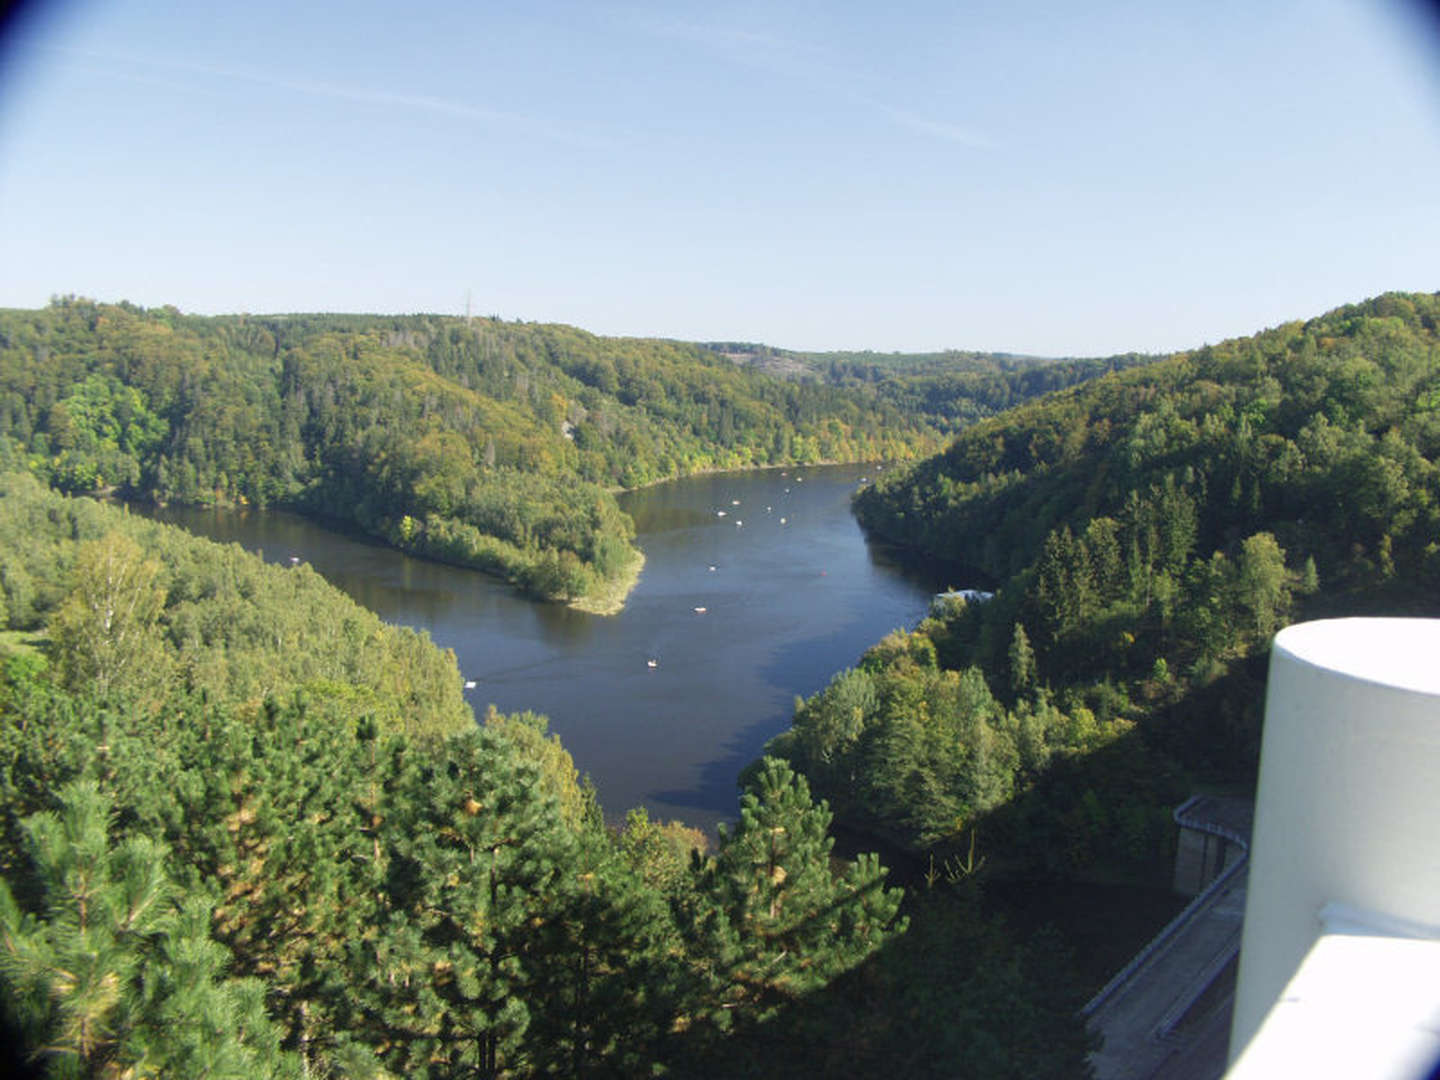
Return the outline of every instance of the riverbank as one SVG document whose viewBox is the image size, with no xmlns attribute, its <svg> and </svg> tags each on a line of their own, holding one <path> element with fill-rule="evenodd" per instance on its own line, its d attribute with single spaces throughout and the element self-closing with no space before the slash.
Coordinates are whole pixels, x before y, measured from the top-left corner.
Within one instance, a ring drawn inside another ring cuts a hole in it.
<svg viewBox="0 0 1440 1080">
<path fill-rule="evenodd" d="M 642 484 L 631 486 L 610 486 L 605 490 L 616 495 L 640 491 L 678 481 L 721 474 L 739 474 L 770 471 L 801 471 L 813 468 L 825 468 L 841 466 L 872 465 L 877 473 L 887 468 L 904 466 L 926 454 L 914 458 L 892 459 L 876 462 L 869 459 L 843 460 L 819 460 L 808 462 L 790 462 L 727 466 L 706 466 L 679 475 L 659 478 Z"/>
<path fill-rule="evenodd" d="M 634 557 L 617 578 L 607 584 L 600 592 L 567 602 L 568 607 L 589 614 L 604 616 L 612 616 L 621 613 L 630 593 L 638 582 L 645 562 L 645 553 L 637 548 Z"/>
</svg>

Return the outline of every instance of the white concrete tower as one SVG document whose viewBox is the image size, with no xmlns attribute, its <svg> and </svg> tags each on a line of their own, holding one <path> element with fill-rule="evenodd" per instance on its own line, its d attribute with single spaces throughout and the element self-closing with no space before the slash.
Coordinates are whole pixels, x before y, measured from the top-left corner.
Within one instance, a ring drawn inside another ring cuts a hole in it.
<svg viewBox="0 0 1440 1080">
<path fill-rule="evenodd" d="M 1440 982 L 1432 980 L 1440 960 L 1440 671 L 1440 620 L 1351 618 L 1297 624 L 1277 634 L 1270 667 L 1247 901 L 1231 1046 L 1232 1076 L 1299 1075 L 1403 1076 L 1426 1055 L 1440 1050 Z M 1346 1042 L 1366 1047 L 1371 1064 L 1380 1046 L 1394 1052 L 1393 1068 L 1347 1073 L 1341 1060 Z M 1304 1072 L 1300 1059 L 1309 1053 L 1328 1068 L 1321 1074 Z M 1415 988 L 1428 985 L 1431 990 L 1415 1000 Z"/>
</svg>

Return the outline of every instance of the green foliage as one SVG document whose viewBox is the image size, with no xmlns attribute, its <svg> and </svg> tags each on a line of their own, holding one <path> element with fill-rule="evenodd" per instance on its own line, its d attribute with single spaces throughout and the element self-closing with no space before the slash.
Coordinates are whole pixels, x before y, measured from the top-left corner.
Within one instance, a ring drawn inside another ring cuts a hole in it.
<svg viewBox="0 0 1440 1080">
<path fill-rule="evenodd" d="M 1244 536 L 1268 530 L 1285 549 L 1313 559 L 1331 588 L 1363 590 L 1375 582 L 1382 539 L 1390 535 L 1391 557 L 1398 572 L 1414 569 L 1437 519 L 1435 454 L 1440 447 L 1440 425 L 1430 402 L 1436 386 L 1440 299 L 1432 295 L 1387 296 L 1265 332 L 1118 372 L 969 428 L 941 455 L 880 481 L 857 498 L 856 511 L 869 529 L 938 557 L 978 568 L 1001 580 L 1035 563 L 1051 534 L 1068 527 L 1077 536 L 1098 517 L 1129 523 L 1138 552 L 1122 546 L 1122 555 L 1174 576 L 1180 552 L 1190 546 L 1202 552 L 1228 548 Z"/>
<path fill-rule="evenodd" d="M 188 502 L 281 503 L 345 519 L 408 550 L 494 571 L 547 598 L 591 596 L 631 567 L 633 530 L 607 490 L 707 468 L 909 455 L 995 407 L 1135 360 L 1055 365 L 1003 358 L 833 358 L 780 380 L 727 353 L 669 342 L 606 341 L 566 328 L 420 317 L 307 316 L 201 319 L 68 298 L 44 312 L 0 312 L 0 616 L 46 645 L 7 649 L 0 694 L 0 914 L 29 966 L 0 968 L 28 1047 L 50 1047 L 57 1074 L 124 1070 L 230 1075 L 772 1075 L 895 1068 L 907 1075 L 1079 1074 L 1084 1037 L 1046 949 L 1020 949 L 976 909 L 923 904 L 925 934 L 914 943 L 875 855 L 837 867 L 828 833 L 831 812 L 790 765 L 769 758 L 752 769 L 738 822 L 712 856 L 697 832 L 635 812 L 615 835 L 602 830 L 595 796 L 540 716 L 492 716 L 474 731 L 451 655 L 354 607 L 306 568 L 281 569 L 13 475 L 21 467 L 68 491 L 109 490 Z M 1135 613 L 1162 629 L 1175 668 L 1197 655 L 1227 667 L 1206 685 L 1222 687 L 1237 664 L 1231 629 L 1256 640 L 1286 617 L 1292 587 L 1282 530 L 1237 532 L 1205 559 L 1207 482 L 1177 471 L 1154 474 L 1101 515 L 1051 522 L 1053 563 L 988 605 L 955 603 L 915 632 L 895 632 L 799 710 L 785 752 L 846 815 L 914 843 L 973 844 L 961 884 L 1035 846 L 1072 870 L 1118 846 L 1153 848 L 1154 757 L 1131 747 L 1134 682 L 1083 683 L 1069 667 L 1082 648 L 1134 657 L 1157 687 L 1165 659 L 1121 643 Z M 1033 794 L 1097 750 L 1136 800 L 1113 806 L 1082 773 L 1029 817 Z M 1126 460 L 1138 469 L 1195 426 L 1173 409 L 1128 441 Z M 55 899 L 83 863 L 87 917 L 107 927 L 99 950 L 73 961 L 75 902 Z M 1408 532 L 1393 521 L 1368 554 L 1377 575 L 1405 574 Z M 1363 472 L 1385 506 L 1411 497 L 1414 464 L 1394 445 L 1399 471 Z M 85 799 L 96 808 L 73 855 L 44 839 Z M 1087 441 L 1056 431 L 1035 438 L 1035 453 L 1081 460 Z M 90 980 L 68 998 L 38 956 L 61 956 Z M 1243 476 L 1233 487 L 1236 507 L 1265 506 L 1274 486 Z M 1374 397 L 1374 370 L 1356 364 L 1346 390 L 1351 405 Z M 1307 436 L 1317 451 L 1345 457 L 1347 436 L 1318 427 Z M 1190 612 L 1184 591 L 1205 585 L 1221 599 Z M 1252 432 L 1275 414 L 1254 402 L 1243 414 Z"/>
<path fill-rule="evenodd" d="M 1165 851 L 1165 804 L 1183 794 L 1186 773 L 1241 786 L 1254 779 L 1265 649 L 1302 604 L 1325 615 L 1380 610 L 1433 613 L 1440 520 L 1440 428 L 1432 405 L 1440 379 L 1440 296 L 1389 296 L 1239 340 L 1116 372 L 968 428 L 945 451 L 860 492 L 854 506 L 866 528 L 950 566 L 965 565 L 999 583 L 994 601 L 941 608 L 913 634 L 891 634 L 862 658 L 863 691 L 850 671 L 797 709 L 792 730 L 772 745 L 808 774 L 845 820 L 915 846 L 955 851 L 968 824 L 982 821 L 995 849 L 992 870 L 1071 875 L 1141 863 Z"/>
<path fill-rule="evenodd" d="M 495 573 L 542 597 L 569 600 L 599 593 L 622 577 L 634 558 L 632 529 L 609 491 L 705 470 L 827 461 L 902 460 L 936 448 L 939 436 L 1039 394 L 1141 362 L 1138 356 L 1064 362 L 958 353 L 904 357 L 867 354 L 784 354 L 755 347 L 596 337 L 570 327 L 419 315 L 399 317 L 324 315 L 200 317 L 65 297 L 41 311 L 0 311 L 0 439 L 14 440 L 25 466 L 67 493 L 117 489 L 129 496 L 185 503 L 283 504 L 348 522 L 409 551 Z"/>
<path fill-rule="evenodd" d="M 665 1062 L 678 1056 L 672 1039 L 676 1024 L 700 1002 L 706 988 L 696 979 L 667 896 L 655 891 L 603 834 L 592 830 L 583 834 L 535 939 L 530 944 L 532 993 L 538 1003 L 529 1031 L 530 1069 L 536 1075 L 632 1077 L 661 1071 Z"/>
<path fill-rule="evenodd" d="M 598 827 L 598 807 L 540 716 L 491 717 L 483 728 L 394 723 L 370 706 L 381 696 L 285 678 L 278 657 L 254 663 L 281 692 L 257 701 L 173 680 L 154 693 L 62 677 L 69 669 L 27 646 L 6 657 L 0 688 L 0 903 L 27 965 L 0 970 L 26 1048 L 72 1047 L 49 1056 L 59 1076 L 124 1066 L 188 1074 L 323 1075 L 724 1075 L 727 1061 L 756 1076 L 791 1070 L 788 1053 L 813 1038 L 830 1047 L 859 1024 L 876 1047 L 912 1035 L 919 1014 L 902 1019 L 871 1005 L 857 1022 L 858 1000 L 840 985 L 872 969 L 897 988 L 904 979 L 885 957 L 903 938 L 898 895 L 872 855 L 839 870 L 832 860 L 828 808 L 812 803 L 805 780 L 774 760 L 757 769 L 738 824 L 711 856 L 700 833 L 635 812 L 619 835 Z M 318 580 L 79 500 L 64 499 L 23 478 L 6 480 L 4 521 L 51 614 L 61 611 L 77 560 L 114 557 L 142 597 L 164 596 L 152 618 L 171 650 L 178 603 L 190 604 L 195 626 L 210 626 L 207 604 L 234 591 L 255 607 L 224 606 L 225 622 L 280 626 Z M 56 965 L 31 961 L 75 948 L 54 887 L 88 858 L 86 905 L 118 929 L 90 957 L 93 993 L 55 994 Z M 320 658 L 353 636 L 345 605 L 317 608 L 288 645 Z M 74 855 L 50 856 L 36 846 L 80 801 L 97 808 Z M 414 635 L 395 661 L 459 684 L 451 660 Z M 898 634 L 894 662 L 943 680 L 932 647 Z M 859 669 L 838 697 L 863 715 L 877 704 L 876 676 Z M 220 649 L 200 637 L 171 657 L 176 672 L 208 671 Z M 970 710 L 992 709 L 981 682 L 957 675 L 953 695 Z M 147 896 L 148 923 L 125 897 Z"/>
<path fill-rule="evenodd" d="M 716 958 L 712 972 L 727 1010 L 738 1010 L 742 1022 L 763 1021 L 784 1003 L 808 994 L 866 959 L 904 926 L 897 918 L 902 892 L 884 887 L 885 872 L 873 854 L 860 858 L 839 878 L 832 873 L 829 856 L 833 841 L 827 834 L 832 815 L 825 803 L 813 804 L 806 780 L 777 758 L 765 758 L 742 796 L 740 818 L 733 830 L 721 832 L 718 853 L 704 865 L 694 909 L 692 934 L 710 943 Z"/>
<path fill-rule="evenodd" d="M 25 839 L 57 804 L 57 781 L 80 782 L 113 812 L 118 850 L 150 852 L 154 873 L 168 850 L 164 895 L 187 896 L 187 939 L 246 978 L 244 1002 L 202 1008 L 245 1022 L 245 1033 L 270 1029 L 243 1021 L 261 1004 L 311 1070 L 340 1069 L 347 1075 L 640 1075 L 705 1052 L 731 1025 L 733 1005 L 744 999 L 746 1023 L 861 961 L 884 941 L 898 900 L 871 857 L 840 878 L 832 877 L 824 809 L 811 806 L 801 779 L 769 784 L 727 855 L 675 873 L 679 827 L 637 828 L 629 843 L 615 843 L 603 829 L 567 827 L 533 764 L 498 725 L 412 746 L 364 721 L 352 730 L 299 704 L 269 706 L 254 719 L 196 701 L 172 702 L 164 716 L 87 702 L 45 682 L 40 673 L 16 671 L 7 685 L 0 739 L 0 801 L 15 829 L 0 851 L 14 909 L 44 908 L 48 888 Z M 797 840 L 776 856 L 793 882 L 769 900 L 779 916 L 759 930 L 743 914 L 753 906 L 723 883 L 737 881 L 753 829 L 789 822 Z M 189 997 L 174 1002 L 171 1036 L 194 1022 Z M 159 1046 L 154 1016 L 134 1017 L 138 1040 Z M 634 866 L 637 854 L 668 883 L 667 894 Z M 137 962 L 148 980 L 161 969 L 153 951 Z M 772 984 L 766 990 L 747 981 L 763 972 Z M 675 1039 L 685 1027 L 706 1039 Z"/>
<path fill-rule="evenodd" d="M 928 844 L 959 832 L 973 816 L 1003 801 L 1013 788 L 1021 762 L 1020 741 L 978 669 L 945 672 L 934 665 L 935 648 L 924 634 L 893 634 L 867 653 L 859 670 L 839 674 L 824 691 L 799 705 L 789 740 L 777 745 L 833 800 L 843 820 L 896 835 L 905 841 Z M 915 639 L 923 640 L 929 648 L 917 649 Z"/>
<path fill-rule="evenodd" d="M 1034 686 L 1036 678 L 1036 664 L 1034 651 L 1022 623 L 1016 622 L 1014 626 L 1010 648 L 1008 653 L 1011 691 L 1018 698 L 1028 693 Z"/>
<path fill-rule="evenodd" d="M 187 690 L 258 708 L 264 699 L 303 687 L 316 700 L 333 701 L 352 712 L 368 712 L 390 728 L 417 733 L 454 731 L 473 723 L 452 653 L 435 650 L 425 635 L 383 623 L 304 566 L 291 569 L 269 566 L 234 545 L 222 546 L 85 499 L 69 499 L 42 488 L 32 477 L 0 474 L 0 577 L 12 585 L 12 624 L 35 628 L 48 623 L 57 675 L 69 688 L 126 694 L 157 707 L 168 693 Z"/>
<path fill-rule="evenodd" d="M 525 991 L 529 973 L 523 959 L 532 935 L 532 926 L 566 873 L 570 843 L 544 800 L 533 796 L 536 775 L 511 756 L 496 753 L 496 734 L 479 731 L 452 739 L 443 758 L 432 767 L 413 760 L 391 784 L 385 839 L 387 869 L 376 926 L 350 947 L 368 1042 L 382 1044 L 387 1067 L 406 1076 L 448 1075 L 464 1068 L 489 1076 L 513 1069 L 521 1057 L 532 1016 Z"/>
<path fill-rule="evenodd" d="M 392 317 L 325 315 L 201 318 L 67 297 L 40 311 L 0 311 L 0 440 L 14 441 L 10 455 L 55 487 L 73 493 L 117 489 L 127 496 L 193 504 L 285 505 L 348 522 L 407 551 L 496 573 L 541 597 L 566 600 L 597 594 L 622 577 L 634 561 L 633 530 L 610 491 L 707 469 L 801 462 L 909 457 L 936 446 L 936 430 L 861 381 L 840 386 L 775 378 L 699 346 L 672 342 L 598 338 L 569 327 L 425 316 Z"/>
<path fill-rule="evenodd" d="M 582 785 L 572 757 L 562 745 L 557 735 L 546 736 L 549 718 L 530 712 L 502 715 L 492 705 L 487 710 L 483 721 L 486 728 L 507 740 L 514 746 L 518 756 L 536 765 L 539 771 L 538 783 L 543 794 L 554 801 L 562 824 L 568 831 L 578 831 L 587 825 L 594 824 L 591 801 Z"/>
<path fill-rule="evenodd" d="M 108 834 L 110 803 L 92 781 L 68 784 L 58 792 L 59 812 L 33 814 L 24 823 L 38 903 L 35 911 L 24 911 L 5 882 L 0 880 L 0 974 L 9 1007 L 50 1077 L 128 1073 L 225 1077 L 300 1076 L 299 1060 L 280 1051 L 278 1033 L 264 1013 L 264 989 L 258 981 L 226 979 L 227 951 L 209 938 L 209 903 L 197 895 L 180 901 L 163 865 L 164 850 L 150 838 L 136 835 L 114 844 Z"/>
<path fill-rule="evenodd" d="M 91 684 L 102 697 L 122 688 L 129 690 L 151 689 L 162 693 L 170 659 L 157 622 L 166 596 L 155 583 L 161 569 L 157 561 L 144 559 L 139 546 L 127 536 L 116 532 L 80 545 L 75 554 L 73 588 L 50 622 L 53 658 L 62 680 L 72 687 Z"/>
<path fill-rule="evenodd" d="M 706 833 L 677 821 L 665 823 L 651 821 L 645 807 L 640 807 L 629 810 L 619 837 L 620 853 L 649 890 L 672 901 L 683 899 L 693 887 L 692 863 L 695 856 L 704 857 L 710 846 Z"/>
<path fill-rule="evenodd" d="M 1148 361 L 1148 357 L 1130 354 L 1100 359 L 1048 359 L 950 350 L 938 353 L 798 352 L 745 343 L 711 343 L 708 347 L 739 363 L 792 378 L 821 380 L 845 388 L 867 388 L 907 416 L 920 416 L 940 431 L 953 432 L 1030 399 Z"/>
</svg>

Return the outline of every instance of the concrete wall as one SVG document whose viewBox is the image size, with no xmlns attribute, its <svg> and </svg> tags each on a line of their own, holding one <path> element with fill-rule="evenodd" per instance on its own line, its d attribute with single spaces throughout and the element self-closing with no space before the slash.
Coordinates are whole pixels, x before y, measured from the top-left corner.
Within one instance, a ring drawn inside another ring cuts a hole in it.
<svg viewBox="0 0 1440 1080">
<path fill-rule="evenodd" d="M 1238 845 L 1221 836 L 1182 826 L 1179 831 L 1173 881 L 1173 891 L 1185 896 L 1196 896 L 1244 851 Z"/>
</svg>

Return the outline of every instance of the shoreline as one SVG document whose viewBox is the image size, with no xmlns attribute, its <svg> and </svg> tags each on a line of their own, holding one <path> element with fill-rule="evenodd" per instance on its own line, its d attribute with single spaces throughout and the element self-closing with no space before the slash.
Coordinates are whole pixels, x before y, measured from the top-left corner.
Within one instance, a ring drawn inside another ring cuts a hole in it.
<svg viewBox="0 0 1440 1080">
<path fill-rule="evenodd" d="M 773 463 L 727 467 L 710 466 L 690 472 L 658 479 L 634 486 L 613 486 L 605 489 L 612 495 L 616 495 L 643 490 L 664 484 L 701 476 L 728 473 L 744 473 L 771 470 L 784 470 L 873 464 L 884 465 L 900 465 L 907 464 L 916 459 L 883 459 L 823 460 L 806 463 Z"/>
<path fill-rule="evenodd" d="M 605 489 L 609 494 L 616 495 L 644 490 L 664 484 L 699 476 L 726 473 L 733 473 L 808 467 L 788 464 L 764 464 L 727 467 L 708 466 L 695 471 L 657 479 L 633 486 L 612 486 Z M 840 464 L 850 464 L 847 462 L 819 462 L 815 465 Z"/>
<path fill-rule="evenodd" d="M 630 593 L 637 583 L 645 562 L 644 552 L 637 548 L 637 557 L 620 576 L 598 595 L 585 597 L 566 602 L 566 606 L 584 613 L 608 617 L 619 614 L 623 609 Z M 709 467 L 677 476 L 667 477 L 631 487 L 618 486 L 606 489 L 613 495 L 625 494 L 704 475 L 829 467 L 870 464 L 904 464 L 900 462 L 835 461 L 825 460 L 806 464 L 792 463 L 767 464 L 732 467 Z"/>
<path fill-rule="evenodd" d="M 600 616 L 612 616 L 621 613 L 630 593 L 638 582 L 646 560 L 643 550 L 637 548 L 635 556 L 620 575 L 606 586 L 600 593 L 567 601 L 566 606 L 585 613 Z"/>
<path fill-rule="evenodd" d="M 260 507 L 243 498 L 234 500 L 220 499 L 209 502 L 175 503 L 186 509 L 214 509 L 242 513 L 278 510 L 292 514 L 346 536 L 393 550 L 410 557 L 470 570 L 506 584 L 523 594 L 525 590 L 513 579 L 462 561 L 440 558 L 433 554 L 409 550 L 351 520 L 312 510 L 299 501 L 280 500 Z M 608 617 L 620 614 L 639 579 L 645 563 L 645 553 L 637 547 L 635 556 L 621 574 L 597 594 L 562 602 L 567 607 L 587 614 Z M 632 487 L 618 486 L 605 489 L 612 495 L 638 491 L 703 475 L 843 466 L 881 463 L 856 460 L 823 460 L 809 463 L 772 463 L 730 467 L 708 467 L 676 476 L 665 477 Z M 138 503 L 162 510 L 172 504 L 167 500 L 140 497 L 128 499 L 115 493 L 119 490 L 113 487 L 104 492 L 85 493 L 90 497 L 128 507 Z"/>
</svg>

